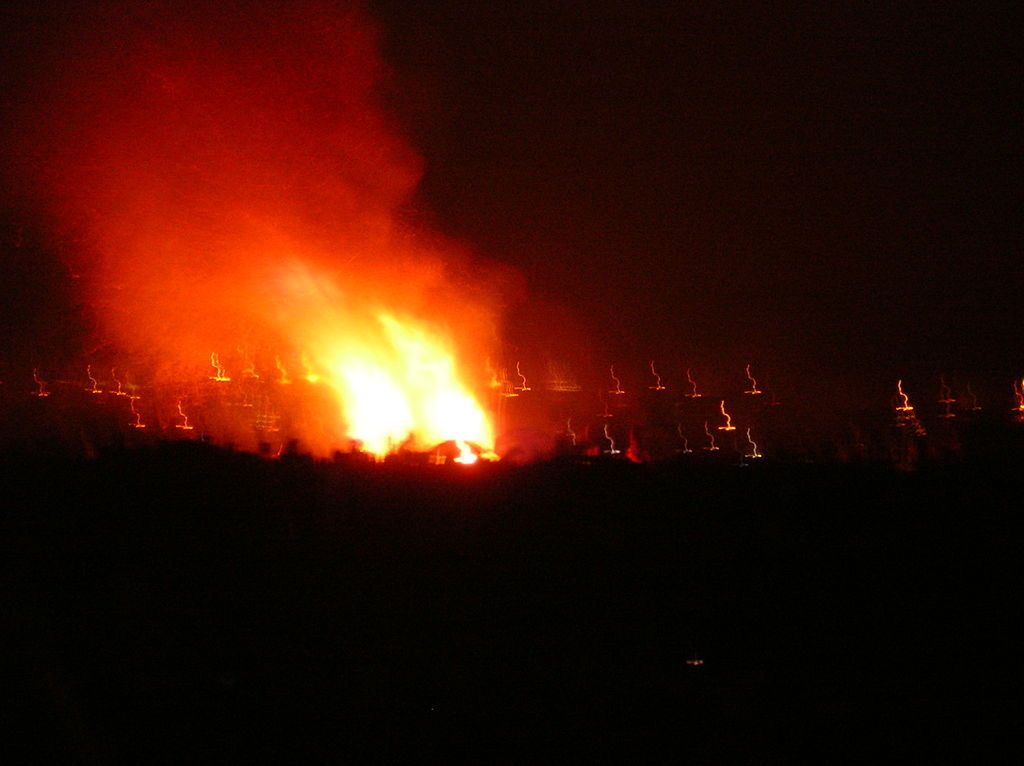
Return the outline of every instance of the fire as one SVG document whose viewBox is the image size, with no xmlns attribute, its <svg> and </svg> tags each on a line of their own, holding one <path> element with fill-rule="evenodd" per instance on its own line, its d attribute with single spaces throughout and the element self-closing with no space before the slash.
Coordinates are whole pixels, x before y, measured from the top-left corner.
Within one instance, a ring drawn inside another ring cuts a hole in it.
<svg viewBox="0 0 1024 766">
<path fill-rule="evenodd" d="M 566 435 L 570 438 L 572 446 L 577 446 L 577 436 L 576 432 L 572 429 L 572 419 L 571 417 L 567 419 L 566 428 Z"/>
<path fill-rule="evenodd" d="M 470 447 L 465 441 L 458 440 L 455 445 L 460 449 L 460 454 L 453 461 L 457 463 L 466 465 L 470 465 L 478 462 L 479 457 Z"/>
<path fill-rule="evenodd" d="M 689 367 L 686 372 L 686 377 L 692 388 L 691 394 L 687 394 L 687 397 L 692 398 L 700 398 L 702 395 L 698 391 L 697 384 L 692 375 L 691 369 Z"/>
<path fill-rule="evenodd" d="M 718 430 L 729 431 L 735 430 L 735 428 L 731 422 L 731 416 L 726 411 L 724 407 L 724 400 L 720 400 L 720 411 L 725 419 L 724 425 L 718 427 Z"/>
<path fill-rule="evenodd" d="M 689 447 L 688 439 L 685 435 L 682 429 L 682 424 L 678 422 L 677 427 L 677 433 L 682 440 L 683 444 L 682 450 L 683 454 L 689 454 L 693 452 Z"/>
<path fill-rule="evenodd" d="M 116 368 L 111 368 L 111 377 L 113 381 L 117 384 L 117 389 L 114 393 L 115 396 L 124 396 L 128 394 L 123 391 L 123 381 L 117 378 L 116 373 Z"/>
<path fill-rule="evenodd" d="M 749 390 L 744 391 L 745 394 L 752 395 L 759 395 L 763 392 L 758 389 L 757 382 L 751 374 L 751 365 L 747 364 L 745 368 L 746 377 L 750 382 L 751 386 Z"/>
<path fill-rule="evenodd" d="M 610 427 L 608 423 L 604 424 L 603 432 L 604 436 L 608 441 L 610 446 L 606 453 L 612 455 L 620 454 L 621 451 L 616 448 L 616 443 L 610 432 Z"/>
<path fill-rule="evenodd" d="M 1017 403 L 1013 410 L 1023 417 L 1024 415 L 1024 378 L 1022 378 L 1019 384 L 1015 379 L 1013 382 L 1013 389 L 1015 397 Z"/>
<path fill-rule="evenodd" d="M 291 383 L 291 381 L 286 369 L 283 364 L 280 356 L 275 356 L 275 365 L 280 375 L 278 382 L 282 384 L 287 385 Z"/>
</svg>

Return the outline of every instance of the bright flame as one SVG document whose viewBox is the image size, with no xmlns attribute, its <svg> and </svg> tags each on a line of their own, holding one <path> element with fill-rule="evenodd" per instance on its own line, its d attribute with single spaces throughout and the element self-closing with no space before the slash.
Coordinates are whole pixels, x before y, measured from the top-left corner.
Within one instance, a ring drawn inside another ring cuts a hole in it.
<svg viewBox="0 0 1024 766">
<path fill-rule="evenodd" d="M 142 429 L 146 428 L 146 425 L 141 422 L 141 413 L 138 412 L 135 407 L 135 401 L 140 397 L 136 396 L 129 396 L 130 406 L 130 411 L 136 417 L 135 422 L 131 424 L 131 428 Z M 179 412 L 180 410 L 180 401 L 179 403 Z"/>
<path fill-rule="evenodd" d="M 408 444 L 426 447 L 448 440 L 475 442 L 490 450 L 494 443 L 492 427 L 480 404 L 459 377 L 453 354 L 442 338 L 409 320 L 400 321 L 390 314 L 382 313 L 377 316 L 380 337 L 365 338 L 349 333 L 325 337 L 323 352 L 324 382 L 336 391 L 342 409 L 346 435 L 362 443 L 364 451 L 381 456 Z"/>
<path fill-rule="evenodd" d="M 1015 379 L 1013 382 L 1013 389 L 1017 404 L 1014 408 L 1014 411 L 1024 415 L 1024 378 L 1022 378 L 1019 384 Z"/>
<path fill-rule="evenodd" d="M 731 420 L 731 416 L 727 413 L 724 407 L 724 400 L 720 400 L 720 411 L 725 419 L 725 424 L 718 427 L 718 430 L 729 431 L 735 430 L 735 426 L 732 426 Z"/>
<path fill-rule="evenodd" d="M 478 462 L 479 456 L 473 452 L 469 445 L 464 441 L 458 440 L 456 444 L 460 451 L 459 456 L 454 459 L 454 462 L 466 465 L 470 465 Z"/>
<path fill-rule="evenodd" d="M 117 390 L 113 393 L 117 396 L 123 396 L 128 395 L 123 390 L 123 382 L 117 378 L 116 373 L 116 368 L 111 368 L 111 377 L 113 381 L 117 384 Z"/>
<path fill-rule="evenodd" d="M 685 454 L 689 454 L 693 452 L 688 445 L 688 440 L 684 433 L 682 429 L 682 424 L 678 422 L 677 427 L 677 432 L 679 436 L 683 442 L 683 447 L 682 452 Z"/>
<path fill-rule="evenodd" d="M 279 383 L 286 385 L 292 383 L 285 368 L 282 363 L 280 356 L 275 356 L 275 365 L 280 374 Z"/>
<path fill-rule="evenodd" d="M 515 387 L 515 390 L 524 392 L 533 390 L 527 385 L 527 380 L 525 376 L 522 372 L 520 367 L 520 363 L 518 360 L 516 363 L 516 371 L 517 375 L 521 380 L 521 385 Z"/>
</svg>

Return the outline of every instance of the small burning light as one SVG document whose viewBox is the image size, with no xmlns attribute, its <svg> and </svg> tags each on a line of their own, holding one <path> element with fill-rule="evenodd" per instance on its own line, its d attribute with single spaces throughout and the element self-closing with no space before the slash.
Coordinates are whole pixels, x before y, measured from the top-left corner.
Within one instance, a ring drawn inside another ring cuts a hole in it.
<svg viewBox="0 0 1024 766">
<path fill-rule="evenodd" d="M 216 370 L 216 374 L 214 376 L 210 376 L 210 379 L 219 382 L 225 382 L 230 381 L 230 377 L 226 376 L 224 367 L 221 366 L 219 356 L 216 352 L 211 352 L 210 361 L 211 366 Z"/>
<path fill-rule="evenodd" d="M 686 665 L 693 667 L 699 667 L 704 665 L 704 660 L 699 657 L 695 650 L 692 657 L 686 660 Z"/>
<path fill-rule="evenodd" d="M 655 385 L 649 387 L 650 390 L 661 391 L 666 390 L 666 387 L 662 385 L 662 381 L 661 377 L 657 372 L 655 368 L 655 364 L 654 360 L 651 360 L 650 365 L 650 369 L 653 376 L 655 377 L 656 381 Z"/>
<path fill-rule="evenodd" d="M 194 429 L 189 423 L 189 419 L 182 407 L 182 400 L 180 397 L 177 402 L 177 412 L 182 419 L 182 423 L 175 425 L 177 429 L 190 431 Z"/>
<path fill-rule="evenodd" d="M 750 395 L 758 395 L 762 394 L 762 391 L 758 389 L 757 382 L 751 374 L 751 365 L 747 364 L 745 368 L 746 377 L 750 382 L 751 386 L 749 390 L 744 391 L 745 394 Z"/>
<path fill-rule="evenodd" d="M 521 385 L 515 387 L 515 390 L 521 392 L 527 392 L 532 390 L 527 384 L 527 380 L 524 374 L 521 372 L 520 363 L 518 360 L 516 363 L 516 373 L 521 380 Z"/>
<path fill-rule="evenodd" d="M 244 362 L 244 366 L 242 370 L 242 374 L 243 378 L 252 378 L 259 379 L 259 376 L 255 370 L 255 363 L 249 352 L 248 346 L 237 347 L 238 352 L 243 356 Z"/>
<path fill-rule="evenodd" d="M 704 422 L 704 429 L 705 433 L 709 440 L 709 446 L 703 448 L 707 451 L 718 451 L 719 449 L 716 445 L 714 435 L 710 431 L 708 427 L 708 422 L 706 419 Z"/>
<path fill-rule="evenodd" d="M 726 411 L 724 407 L 724 400 L 720 400 L 720 411 L 725 419 L 724 425 L 718 427 L 718 430 L 727 431 L 732 431 L 736 430 L 734 426 L 732 426 L 731 417 Z"/>
<path fill-rule="evenodd" d="M 702 395 L 698 391 L 696 382 L 692 376 L 691 370 L 689 367 L 686 372 L 687 379 L 691 386 L 692 390 L 690 394 L 686 394 L 688 398 L 700 398 Z"/>
<path fill-rule="evenodd" d="M 40 398 L 48 397 L 50 393 L 47 389 L 47 382 L 40 378 L 38 368 L 33 368 L 33 379 L 37 386 L 37 389 L 34 395 Z"/>
<path fill-rule="evenodd" d="M 88 392 L 94 394 L 101 394 L 102 392 L 98 387 L 98 382 L 96 378 L 92 376 L 91 369 L 91 365 L 87 365 L 87 376 L 90 382 L 90 387 L 85 389 Z"/>
<path fill-rule="evenodd" d="M 130 424 L 131 427 L 137 429 L 145 429 L 146 425 L 141 421 L 141 413 L 138 412 L 135 406 L 135 401 L 140 398 L 137 396 L 129 396 L 130 406 L 130 411 L 135 417 L 135 422 Z M 180 401 L 179 403 L 179 412 L 180 410 Z"/>
<path fill-rule="evenodd" d="M 616 448 L 616 443 L 610 432 L 609 424 L 605 423 L 603 432 L 610 445 L 609 449 L 606 450 L 606 454 L 615 455 L 620 454 L 621 451 Z"/>
<path fill-rule="evenodd" d="M 567 419 L 566 428 L 566 432 L 570 439 L 573 447 L 577 446 L 577 436 L 576 432 L 572 429 L 572 421 L 571 417 Z"/>
<path fill-rule="evenodd" d="M 618 395 L 626 394 L 625 392 L 621 387 L 620 379 L 616 376 L 615 372 L 614 365 L 610 365 L 610 375 L 616 388 L 608 391 L 609 394 Z"/>
<path fill-rule="evenodd" d="M 1020 416 L 1024 416 L 1024 378 L 1022 378 L 1019 384 L 1017 380 L 1013 380 L 1013 389 L 1016 401 L 1016 406 L 1012 409 Z"/>
<path fill-rule="evenodd" d="M 754 459 L 763 457 L 762 453 L 759 453 L 757 444 L 754 441 L 751 436 L 751 429 L 749 426 L 746 430 L 746 437 L 751 450 L 743 457 Z"/>
</svg>

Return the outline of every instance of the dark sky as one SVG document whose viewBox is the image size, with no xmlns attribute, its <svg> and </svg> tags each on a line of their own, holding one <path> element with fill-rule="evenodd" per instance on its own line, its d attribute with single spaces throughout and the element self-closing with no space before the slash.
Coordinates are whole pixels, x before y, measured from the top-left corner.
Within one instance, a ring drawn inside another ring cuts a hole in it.
<svg viewBox="0 0 1024 766">
<path fill-rule="evenodd" d="M 746 361 L 777 376 L 885 380 L 894 375 L 1010 376 L 1024 369 L 1019 297 L 1023 286 L 1020 240 L 1021 57 L 1018 30 L 1007 9 L 894 4 L 799 8 L 656 3 L 509 3 L 373 0 L 367 7 L 381 25 L 385 59 L 392 69 L 385 100 L 425 162 L 425 174 L 411 214 L 472 245 L 478 254 L 518 269 L 529 299 L 511 303 L 506 317 L 510 345 L 553 357 L 573 355 L 557 346 L 580 334 L 597 367 L 617 358 L 641 373 L 649 358 L 664 359 L 668 375 L 690 366 L 740 370 Z M 33 88 L 32 40 L 45 39 L 49 22 L 59 26 L 61 16 L 24 3 L 25 10 L 3 16 L 8 61 L 3 76 L 6 114 Z"/>
<path fill-rule="evenodd" d="M 535 297 L 571 305 L 595 331 L 608 354 L 730 364 L 745 358 L 768 368 L 841 376 L 955 373 L 1016 374 L 1024 362 L 1018 313 L 1022 280 L 1020 236 L 1021 55 L 1017 27 L 1005 12 L 973 6 L 939 9 L 933 4 L 891 4 L 797 9 L 670 3 L 503 4 L 442 2 L 419 4 L 378 0 L 370 5 L 385 30 L 386 58 L 396 70 L 399 107 L 427 166 L 420 197 L 444 230 L 474 242 L 481 252 L 521 268 Z M 527 327 L 527 304 L 516 315 Z"/>
</svg>

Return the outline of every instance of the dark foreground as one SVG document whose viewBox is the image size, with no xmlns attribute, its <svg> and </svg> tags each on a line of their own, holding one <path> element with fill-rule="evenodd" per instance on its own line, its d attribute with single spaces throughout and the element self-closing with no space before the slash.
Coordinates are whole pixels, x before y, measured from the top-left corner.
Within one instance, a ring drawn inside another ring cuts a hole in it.
<svg viewBox="0 0 1024 766">
<path fill-rule="evenodd" d="M 2 538 L 3 689 L 8 733 L 2 749 L 41 762 L 188 762 L 197 757 L 254 759 L 562 761 L 601 757 L 688 762 L 889 759 L 976 760 L 997 750 L 1020 709 L 1017 558 L 1019 539 L 1010 529 L 1023 493 L 1010 463 L 946 466 L 902 476 L 886 468 L 798 465 L 705 466 L 608 464 L 407 468 L 315 463 L 296 456 L 272 462 L 189 443 L 104 455 L 94 461 L 9 457 L 3 461 Z"/>
</svg>

